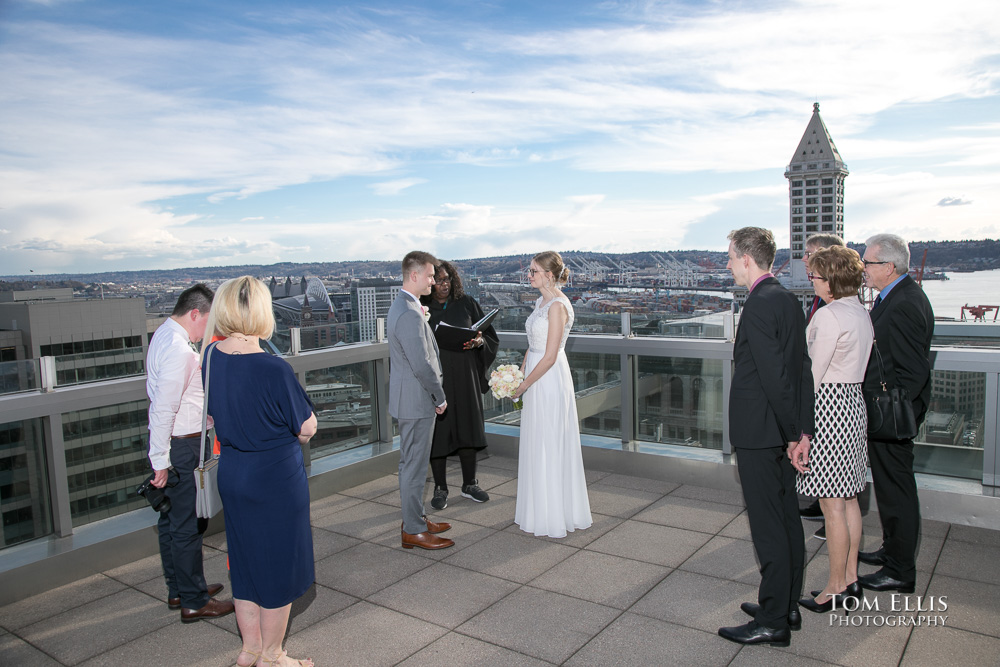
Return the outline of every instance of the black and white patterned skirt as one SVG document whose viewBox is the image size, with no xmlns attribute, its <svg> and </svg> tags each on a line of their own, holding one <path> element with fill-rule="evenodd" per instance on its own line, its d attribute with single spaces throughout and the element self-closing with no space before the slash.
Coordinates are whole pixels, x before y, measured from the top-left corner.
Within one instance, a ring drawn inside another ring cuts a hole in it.
<svg viewBox="0 0 1000 667">
<path fill-rule="evenodd" d="M 798 493 L 809 496 L 828 498 L 848 498 L 856 495 L 864 488 L 868 463 L 867 448 L 867 418 L 861 384 L 835 383 L 822 383 L 815 399 L 815 431 L 809 454 L 810 473 L 806 475 L 798 473 L 796 485 Z"/>
</svg>

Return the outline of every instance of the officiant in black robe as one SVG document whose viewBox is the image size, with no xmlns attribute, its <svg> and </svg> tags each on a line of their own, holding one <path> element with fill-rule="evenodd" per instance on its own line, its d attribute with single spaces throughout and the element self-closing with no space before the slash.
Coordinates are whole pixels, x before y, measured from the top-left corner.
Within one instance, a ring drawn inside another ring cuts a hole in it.
<svg viewBox="0 0 1000 667">
<path fill-rule="evenodd" d="M 448 408 L 436 421 L 430 461 L 436 489 L 431 504 L 438 511 L 447 507 L 448 491 L 446 476 L 447 456 L 457 455 L 461 463 L 463 478 L 461 495 L 476 502 L 487 502 L 490 496 L 479 487 L 476 477 L 476 456 L 478 451 L 486 447 L 483 408 L 483 396 L 488 390 L 488 372 L 496 356 L 500 340 L 491 324 L 463 346 L 448 345 L 439 337 L 440 356 L 445 394 L 448 398 Z M 469 328 L 484 316 L 484 311 L 474 299 L 464 293 L 460 276 L 455 266 L 443 260 L 437 268 L 432 294 L 422 299 L 430 311 L 429 324 L 433 330 L 440 321 L 455 327 Z"/>
</svg>

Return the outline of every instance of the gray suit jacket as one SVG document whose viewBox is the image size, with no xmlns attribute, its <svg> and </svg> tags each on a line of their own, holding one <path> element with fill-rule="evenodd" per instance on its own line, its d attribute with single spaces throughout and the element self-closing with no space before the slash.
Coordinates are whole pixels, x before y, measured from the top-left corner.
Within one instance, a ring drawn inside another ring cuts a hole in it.
<svg viewBox="0 0 1000 667">
<path fill-rule="evenodd" d="M 442 375 L 438 347 L 432 331 L 423 316 L 420 305 L 412 298 L 401 291 L 390 308 L 387 321 L 388 338 L 390 354 L 389 414 L 398 419 L 420 419 L 434 416 L 434 409 L 446 400 L 442 382 Z"/>
</svg>

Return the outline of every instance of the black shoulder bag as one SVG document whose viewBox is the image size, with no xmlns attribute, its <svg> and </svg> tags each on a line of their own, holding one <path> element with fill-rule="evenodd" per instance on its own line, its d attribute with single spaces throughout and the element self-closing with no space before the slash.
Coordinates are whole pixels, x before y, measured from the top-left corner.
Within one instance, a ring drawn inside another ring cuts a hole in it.
<svg viewBox="0 0 1000 667">
<path fill-rule="evenodd" d="M 876 356 L 879 372 L 879 389 L 872 392 L 865 392 L 865 399 L 868 421 L 868 435 L 870 439 L 882 441 L 897 441 L 910 440 L 917 435 L 917 426 L 912 404 L 904 387 L 897 387 L 887 389 L 882 358 L 877 346 L 877 341 L 873 340 L 873 352 Z"/>
</svg>

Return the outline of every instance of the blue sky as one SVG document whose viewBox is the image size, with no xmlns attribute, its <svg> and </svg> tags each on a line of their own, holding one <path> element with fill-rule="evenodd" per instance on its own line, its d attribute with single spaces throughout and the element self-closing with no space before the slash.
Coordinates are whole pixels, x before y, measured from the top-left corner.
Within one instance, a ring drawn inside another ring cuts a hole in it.
<svg viewBox="0 0 1000 667">
<path fill-rule="evenodd" d="M 749 224 L 768 227 L 787 245 L 788 205 L 785 171 L 816 102 L 850 173 L 846 185 L 845 222 L 847 240 L 861 241 L 875 232 L 894 231 L 916 241 L 1000 237 L 1000 10 L 995 1 L 851 0 L 668 2 L 523 2 L 444 0 L 409 2 L 0 0 L 0 275 L 303 261 L 398 258 L 414 247 L 453 259 L 554 249 L 620 252 L 690 248 L 725 249 L 728 230 Z"/>
</svg>

